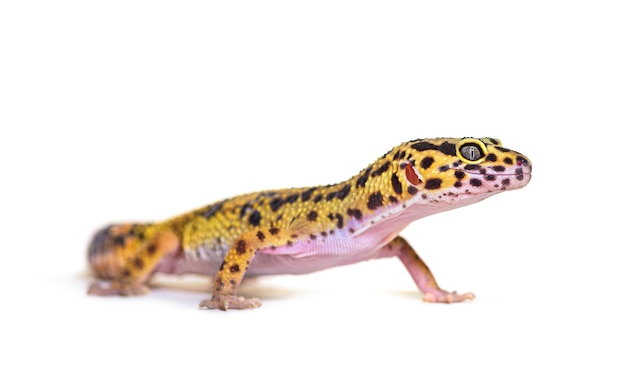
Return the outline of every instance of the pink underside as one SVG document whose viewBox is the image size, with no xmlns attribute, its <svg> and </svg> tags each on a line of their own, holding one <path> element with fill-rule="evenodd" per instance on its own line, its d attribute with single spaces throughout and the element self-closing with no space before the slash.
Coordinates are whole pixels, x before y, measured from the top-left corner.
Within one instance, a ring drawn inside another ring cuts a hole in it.
<svg viewBox="0 0 626 382">
<path fill-rule="evenodd" d="M 365 217 L 360 221 L 352 219 L 347 222 L 345 228 L 325 237 L 319 237 L 315 240 L 308 239 L 297 241 L 290 246 L 279 247 L 274 250 L 265 249 L 255 255 L 246 275 L 289 274 L 300 274 L 313 272 L 336 266 L 349 264 L 386 256 L 386 252 L 379 250 L 386 244 L 392 240 L 412 221 L 431 215 L 477 202 L 497 192 L 487 194 L 475 195 L 450 203 L 414 204 L 405 208 L 397 206 L 378 212 L 375 216 Z M 222 261 L 221 255 L 202 259 L 190 257 L 172 257 L 163 260 L 156 270 L 158 272 L 179 274 L 192 273 L 214 275 L 218 270 Z M 354 230 L 353 234 L 349 233 L 350 227 Z"/>
</svg>

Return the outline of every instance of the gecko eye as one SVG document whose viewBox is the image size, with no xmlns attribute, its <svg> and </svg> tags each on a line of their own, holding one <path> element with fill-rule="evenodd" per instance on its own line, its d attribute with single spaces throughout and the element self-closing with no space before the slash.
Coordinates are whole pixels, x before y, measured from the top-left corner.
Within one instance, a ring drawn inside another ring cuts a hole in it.
<svg viewBox="0 0 626 382">
<path fill-rule="evenodd" d="M 487 150 L 486 146 L 481 140 L 472 138 L 466 138 L 457 144 L 457 156 L 464 162 L 470 164 L 477 164 L 483 161 L 485 157 Z"/>
<path fill-rule="evenodd" d="M 474 144 L 466 144 L 460 148 L 460 152 L 462 156 L 466 159 L 470 161 L 475 161 L 480 159 L 483 155 L 483 154 L 479 146 Z"/>
</svg>

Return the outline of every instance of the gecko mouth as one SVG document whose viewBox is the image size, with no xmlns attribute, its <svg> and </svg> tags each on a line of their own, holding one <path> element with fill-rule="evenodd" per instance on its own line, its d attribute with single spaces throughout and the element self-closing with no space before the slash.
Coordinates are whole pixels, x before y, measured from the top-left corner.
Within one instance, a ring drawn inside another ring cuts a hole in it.
<svg viewBox="0 0 626 382">
<path fill-rule="evenodd" d="M 502 186 L 509 186 L 509 182 L 513 180 L 520 182 L 528 182 L 531 177 L 531 171 L 526 171 L 522 168 L 518 168 L 513 172 L 497 172 L 489 171 L 491 172 L 483 171 L 464 171 L 466 175 L 470 176 L 470 185 L 473 182 L 480 184 L 481 179 L 489 182 L 494 181 L 498 181 L 502 178 Z"/>
<path fill-rule="evenodd" d="M 514 173 L 506 172 L 481 172 L 469 171 L 465 170 L 464 172 L 469 175 L 489 177 L 493 176 L 496 177 L 513 177 L 531 175 L 532 171 L 523 171 L 523 169 L 522 168 L 518 168 Z"/>
</svg>

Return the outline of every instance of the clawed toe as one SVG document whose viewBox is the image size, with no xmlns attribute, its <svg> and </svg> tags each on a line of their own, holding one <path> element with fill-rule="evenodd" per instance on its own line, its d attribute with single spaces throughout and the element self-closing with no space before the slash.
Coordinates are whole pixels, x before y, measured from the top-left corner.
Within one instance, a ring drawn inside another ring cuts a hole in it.
<svg viewBox="0 0 626 382">
<path fill-rule="evenodd" d="M 247 299 L 243 297 L 239 296 L 232 295 L 222 296 L 218 295 L 209 300 L 203 300 L 199 305 L 200 308 L 215 309 L 219 309 L 225 311 L 229 309 L 252 309 L 260 307 L 262 305 L 260 300 L 257 298 L 253 298 Z"/>
<path fill-rule="evenodd" d="M 446 291 L 440 290 L 424 293 L 423 302 L 436 303 L 452 303 L 457 302 L 470 301 L 475 299 L 475 295 L 472 293 L 465 293 L 460 295 L 456 292 L 451 293 Z"/>
</svg>

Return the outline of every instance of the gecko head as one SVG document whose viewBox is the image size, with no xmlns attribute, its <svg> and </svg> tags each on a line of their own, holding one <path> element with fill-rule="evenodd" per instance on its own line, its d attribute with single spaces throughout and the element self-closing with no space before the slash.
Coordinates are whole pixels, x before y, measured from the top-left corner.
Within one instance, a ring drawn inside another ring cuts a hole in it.
<svg viewBox="0 0 626 382">
<path fill-rule="evenodd" d="M 398 147 L 396 152 L 391 154 L 396 161 L 398 170 L 396 175 L 403 188 L 423 202 L 436 202 L 449 203 L 470 198 L 481 199 L 494 193 L 523 187 L 530 181 L 532 166 L 530 160 L 525 156 L 515 151 L 503 147 L 500 140 L 492 138 L 439 138 L 412 141 Z"/>
</svg>

